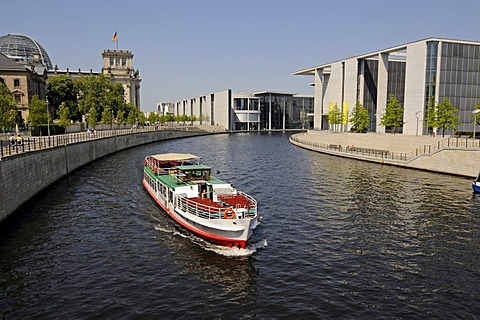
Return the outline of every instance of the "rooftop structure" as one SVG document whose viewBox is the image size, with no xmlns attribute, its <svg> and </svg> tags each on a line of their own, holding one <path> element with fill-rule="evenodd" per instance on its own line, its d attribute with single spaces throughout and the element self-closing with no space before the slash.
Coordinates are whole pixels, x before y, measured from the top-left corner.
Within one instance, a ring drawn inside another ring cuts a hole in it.
<svg viewBox="0 0 480 320">
<path fill-rule="evenodd" d="M 46 50 L 35 40 L 27 35 L 15 34 L 8 34 L 0 37 L 0 52 L 12 60 L 26 64 L 40 65 L 49 69 L 53 69 L 53 64 Z"/>
</svg>

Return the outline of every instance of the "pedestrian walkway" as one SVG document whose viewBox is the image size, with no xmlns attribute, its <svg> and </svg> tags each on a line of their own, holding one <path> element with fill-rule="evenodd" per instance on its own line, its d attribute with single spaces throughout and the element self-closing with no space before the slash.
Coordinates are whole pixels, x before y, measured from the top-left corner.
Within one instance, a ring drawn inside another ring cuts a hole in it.
<svg viewBox="0 0 480 320">
<path fill-rule="evenodd" d="M 351 146 L 359 148 L 365 148 L 385 150 L 392 152 L 409 154 L 415 152 L 415 150 L 426 145 L 434 145 L 443 140 L 447 139 L 448 136 L 444 137 L 438 136 L 434 137 L 428 136 L 417 136 L 398 134 L 388 134 L 368 133 L 364 134 L 360 133 L 347 133 L 345 132 L 333 133 L 326 131 L 309 131 L 301 138 L 311 141 L 322 142 L 320 143 L 341 145 L 344 147 Z"/>
<path fill-rule="evenodd" d="M 300 147 L 323 153 L 362 160 L 443 173 L 473 177 L 477 175 L 480 169 L 480 139 L 453 138 L 449 136 L 442 137 L 420 136 L 369 133 L 365 134 L 342 132 L 338 133 L 310 130 L 304 133 L 292 135 L 290 139 L 291 143 Z"/>
</svg>

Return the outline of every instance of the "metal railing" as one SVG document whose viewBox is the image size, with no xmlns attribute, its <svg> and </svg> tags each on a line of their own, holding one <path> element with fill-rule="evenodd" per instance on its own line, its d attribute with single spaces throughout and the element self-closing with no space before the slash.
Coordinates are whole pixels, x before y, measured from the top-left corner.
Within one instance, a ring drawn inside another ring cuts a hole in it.
<svg viewBox="0 0 480 320">
<path fill-rule="evenodd" d="M 200 217 L 206 219 L 224 219 L 224 213 L 226 208 L 215 207 L 204 204 L 199 203 L 192 200 L 186 197 L 179 197 L 177 200 L 177 204 L 179 208 L 183 211 Z"/>
<path fill-rule="evenodd" d="M 327 144 L 305 139 L 298 136 L 291 136 L 291 140 L 300 144 L 311 147 L 335 152 L 351 154 L 374 158 L 397 161 L 408 162 L 418 157 L 425 155 L 430 155 L 439 151 L 447 149 L 476 149 L 480 150 L 480 139 L 458 138 L 447 138 L 434 144 L 422 146 L 409 153 L 393 152 L 377 149 L 344 147 L 340 145 Z"/>
<path fill-rule="evenodd" d="M 17 142 L 17 139 L 10 141 L 8 139 L 0 140 L 0 157 L 4 157 L 26 152 L 34 151 L 77 143 L 116 136 L 140 133 L 144 132 L 161 131 L 169 130 L 172 131 L 193 131 L 204 132 L 206 131 L 195 127 L 185 127 L 181 126 L 175 127 L 164 127 L 146 126 L 141 128 L 106 130 L 91 132 L 81 132 L 58 135 L 31 137 L 26 137 L 22 138 L 21 142 Z"/>
</svg>

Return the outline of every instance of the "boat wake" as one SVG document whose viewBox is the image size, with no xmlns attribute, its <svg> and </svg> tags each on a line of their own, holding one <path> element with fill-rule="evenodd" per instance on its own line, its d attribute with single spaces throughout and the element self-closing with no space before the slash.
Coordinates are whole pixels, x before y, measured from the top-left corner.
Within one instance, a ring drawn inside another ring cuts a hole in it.
<svg viewBox="0 0 480 320">
<path fill-rule="evenodd" d="M 268 246 L 268 242 L 266 238 L 250 244 L 245 249 L 234 247 L 230 248 L 228 247 L 215 245 L 204 241 L 205 245 L 201 247 L 208 251 L 212 251 L 220 255 L 232 257 L 249 256 L 255 253 L 259 250 L 264 248 Z"/>
<path fill-rule="evenodd" d="M 159 225 L 155 225 L 154 229 L 161 232 L 173 234 L 171 235 L 175 236 L 179 236 L 183 238 L 188 239 L 205 250 L 214 252 L 219 255 L 236 257 L 241 256 L 248 256 L 253 254 L 259 250 L 264 248 L 268 246 L 268 242 L 266 238 L 257 241 L 248 245 L 245 249 L 234 247 L 231 248 L 210 243 L 201 238 L 189 233 L 184 233 L 177 231 L 179 230 L 165 228 Z"/>
</svg>

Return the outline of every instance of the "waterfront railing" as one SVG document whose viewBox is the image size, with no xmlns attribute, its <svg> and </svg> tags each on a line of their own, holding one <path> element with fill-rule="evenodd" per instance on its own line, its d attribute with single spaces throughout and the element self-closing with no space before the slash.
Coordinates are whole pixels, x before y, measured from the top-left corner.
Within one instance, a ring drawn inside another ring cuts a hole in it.
<svg viewBox="0 0 480 320">
<path fill-rule="evenodd" d="M 204 132 L 206 131 L 195 127 L 181 126 L 162 127 L 146 126 L 142 128 L 121 129 L 83 132 L 71 133 L 59 135 L 42 136 L 34 137 L 23 137 L 19 143 L 15 136 L 15 141 L 5 140 L 0 140 L 0 157 L 4 157 L 26 152 L 34 151 L 77 143 L 123 135 L 135 134 L 144 132 L 161 131 L 169 130 L 172 131 L 193 131 Z"/>
<path fill-rule="evenodd" d="M 322 149 L 332 153 L 343 153 L 366 157 L 405 162 L 408 162 L 418 157 L 426 155 L 430 155 L 445 149 L 451 149 L 463 150 L 467 149 L 471 150 L 475 149 L 480 151 L 480 139 L 464 138 L 456 138 L 449 137 L 434 144 L 429 145 L 425 145 L 407 153 L 403 152 L 395 152 L 384 150 L 369 148 L 363 148 L 323 143 L 302 138 L 302 135 L 293 135 L 290 139 L 299 144 L 318 149 Z"/>
</svg>

